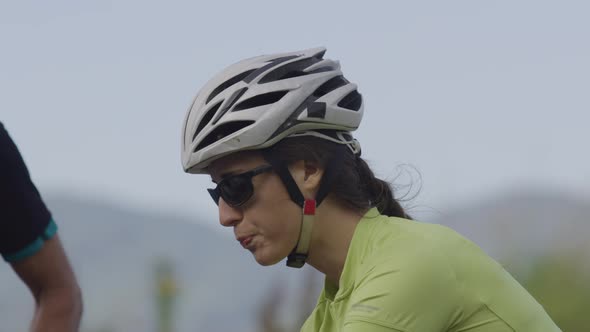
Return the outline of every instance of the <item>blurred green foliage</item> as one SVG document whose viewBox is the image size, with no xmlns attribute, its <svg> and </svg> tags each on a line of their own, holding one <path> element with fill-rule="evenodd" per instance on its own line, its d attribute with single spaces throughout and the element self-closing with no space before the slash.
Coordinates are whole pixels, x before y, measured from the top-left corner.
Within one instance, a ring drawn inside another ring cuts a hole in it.
<svg viewBox="0 0 590 332">
<path fill-rule="evenodd" d="M 565 332 L 590 331 L 590 272 L 589 263 L 583 259 L 584 255 L 580 255 L 574 252 L 556 253 L 538 258 L 533 264 L 527 275 L 519 280 L 523 285 L 541 304 L 560 328 Z"/>
<path fill-rule="evenodd" d="M 155 283 L 155 298 L 158 322 L 158 332 L 173 332 L 174 328 L 174 322 L 176 307 L 175 303 L 177 298 L 178 290 L 178 285 L 176 279 L 174 265 L 170 260 L 162 258 L 156 262 L 154 269 Z"/>
</svg>

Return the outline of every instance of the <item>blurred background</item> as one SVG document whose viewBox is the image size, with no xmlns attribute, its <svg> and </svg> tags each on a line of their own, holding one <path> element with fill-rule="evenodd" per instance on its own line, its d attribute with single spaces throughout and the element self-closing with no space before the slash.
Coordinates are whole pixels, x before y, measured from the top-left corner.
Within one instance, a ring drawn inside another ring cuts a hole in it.
<svg viewBox="0 0 590 332">
<path fill-rule="evenodd" d="M 324 2 L 222 1 L 25 1 L 0 2 L 0 118 L 24 156 L 35 183 L 52 211 L 84 292 L 85 304 L 82 332 L 295 331 L 310 312 L 323 284 L 323 276 L 309 268 L 294 271 L 281 264 L 263 269 L 234 241 L 232 232 L 218 225 L 216 208 L 204 189 L 210 185 L 209 177 L 183 174 L 180 163 L 180 133 L 184 114 L 197 91 L 208 79 L 231 63 L 256 55 L 326 46 L 328 58 L 339 59 L 347 78 L 358 84 L 366 102 L 364 122 L 355 134 L 363 146 L 363 154 L 379 176 L 391 181 L 414 219 L 448 225 L 473 240 L 504 265 L 527 288 L 564 331 L 590 331 L 590 244 L 590 162 L 588 125 L 590 121 L 590 2 L 581 1 L 424 1 Z M 0 332 L 25 331 L 32 314 L 33 300 L 7 264 L 0 267 Z"/>
</svg>

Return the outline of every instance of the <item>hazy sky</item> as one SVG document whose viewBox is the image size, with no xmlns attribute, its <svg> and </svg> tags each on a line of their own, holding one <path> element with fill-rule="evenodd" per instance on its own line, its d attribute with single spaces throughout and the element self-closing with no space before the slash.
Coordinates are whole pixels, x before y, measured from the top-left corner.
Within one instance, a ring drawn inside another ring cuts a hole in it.
<svg viewBox="0 0 590 332">
<path fill-rule="evenodd" d="M 411 164 L 422 174 L 422 191 L 414 203 L 422 206 L 417 211 L 442 210 L 517 188 L 530 187 L 571 192 L 590 198 L 590 41 L 590 1 L 368 1 L 364 2 L 324 1 L 58 1 L 49 1 L 4 1 L 0 3 L 0 117 L 23 153 L 33 177 L 43 194 L 63 191 L 153 210 L 173 211 L 214 223 L 217 211 L 204 189 L 211 182 L 207 176 L 184 175 L 180 162 L 180 132 L 184 114 L 198 89 L 213 75 L 231 63 L 256 55 L 326 46 L 328 58 L 340 60 L 346 77 L 357 84 L 366 101 L 365 118 L 356 135 L 363 147 L 363 153 L 381 176 L 394 177 L 400 164 Z"/>
</svg>

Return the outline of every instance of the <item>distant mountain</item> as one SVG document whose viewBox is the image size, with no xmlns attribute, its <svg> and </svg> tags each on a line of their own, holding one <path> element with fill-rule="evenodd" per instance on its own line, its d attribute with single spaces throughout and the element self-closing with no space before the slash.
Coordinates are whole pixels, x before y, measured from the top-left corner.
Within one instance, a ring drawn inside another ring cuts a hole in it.
<svg viewBox="0 0 590 332">
<path fill-rule="evenodd" d="M 72 261 L 84 291 L 85 299 L 84 332 L 93 332 L 110 327 L 111 331 L 138 332 L 155 331 L 154 278 L 154 266 L 161 258 L 173 263 L 180 293 L 177 302 L 176 331 L 258 331 L 257 318 L 261 304 L 267 301 L 270 289 L 274 287 L 286 287 L 289 294 L 284 298 L 290 305 L 280 310 L 280 319 L 294 319 L 293 311 L 300 303 L 300 296 L 311 273 L 316 285 L 322 282 L 322 276 L 308 267 L 299 271 L 285 267 L 283 263 L 270 267 L 259 267 L 249 253 L 242 249 L 228 230 L 227 236 L 183 218 L 118 207 L 84 198 L 61 195 L 49 195 L 45 198 L 60 227 L 60 234 Z M 556 250 L 572 250 L 582 256 L 590 253 L 586 240 L 590 234 L 590 203 L 570 197 L 531 191 L 509 194 L 441 214 L 429 221 L 448 225 L 477 243 L 494 257 L 510 263 L 507 268 L 519 269 L 530 257 Z M 32 301 L 26 290 L 9 268 L 3 266 L 0 270 L 0 332 L 25 331 L 32 309 Z"/>
<path fill-rule="evenodd" d="M 562 253 L 568 255 L 574 254 L 579 257 L 581 262 L 586 262 L 586 266 L 590 272 L 590 202 L 578 197 L 564 194 L 530 190 L 509 192 L 468 206 L 441 214 L 431 221 L 449 226 L 478 244 L 491 255 L 509 265 L 524 265 L 519 261 L 530 259 L 540 255 Z"/>
</svg>

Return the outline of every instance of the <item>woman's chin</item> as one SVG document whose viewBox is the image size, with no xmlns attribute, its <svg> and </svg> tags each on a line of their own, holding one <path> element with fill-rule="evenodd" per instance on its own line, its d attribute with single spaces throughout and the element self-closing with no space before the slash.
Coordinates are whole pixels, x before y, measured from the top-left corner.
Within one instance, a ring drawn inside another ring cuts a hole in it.
<svg viewBox="0 0 590 332">
<path fill-rule="evenodd" d="M 256 251 L 254 252 L 253 253 L 254 257 L 257 263 L 262 266 L 269 266 L 274 265 L 280 262 L 284 257 L 279 257 L 267 255 L 266 256 L 264 252 Z"/>
</svg>

